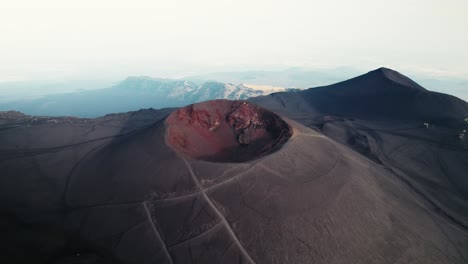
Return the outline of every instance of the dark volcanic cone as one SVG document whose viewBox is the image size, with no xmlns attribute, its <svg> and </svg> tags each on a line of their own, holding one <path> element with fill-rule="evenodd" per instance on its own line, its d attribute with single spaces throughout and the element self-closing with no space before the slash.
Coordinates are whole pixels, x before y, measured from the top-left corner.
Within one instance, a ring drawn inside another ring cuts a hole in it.
<svg viewBox="0 0 468 264">
<path fill-rule="evenodd" d="M 255 159 L 275 151 L 292 136 L 292 130 L 287 123 L 275 114 L 256 105 L 242 101 L 214 100 L 187 106 L 176 111 L 167 118 L 167 129 L 166 133 L 167 143 L 177 151 L 195 159 L 220 162 L 241 162 Z"/>
<path fill-rule="evenodd" d="M 275 93 L 267 96 L 252 98 L 248 100 L 287 117 L 296 116 L 329 115 L 370 120 L 385 120 L 394 122 L 411 121 L 436 123 L 446 126 L 459 127 L 468 115 L 468 105 L 463 101 L 453 96 L 426 90 L 411 79 L 395 71 L 385 68 L 380 68 L 351 79 L 331 85 L 313 88 L 294 93 Z"/>
</svg>

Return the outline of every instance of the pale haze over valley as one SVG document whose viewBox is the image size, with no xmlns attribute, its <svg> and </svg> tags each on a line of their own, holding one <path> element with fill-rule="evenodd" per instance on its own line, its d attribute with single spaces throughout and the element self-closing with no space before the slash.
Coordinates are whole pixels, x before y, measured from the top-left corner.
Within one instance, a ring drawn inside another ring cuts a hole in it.
<svg viewBox="0 0 468 264">
<path fill-rule="evenodd" d="M 0 45 L 0 87 L 3 97 L 62 92 L 109 87 L 131 76 L 144 76 L 168 78 L 181 78 L 204 75 L 217 72 L 262 71 L 283 71 L 293 69 L 333 74 L 332 78 L 301 83 L 301 89 L 337 82 L 383 66 L 403 72 L 427 88 L 456 95 L 468 101 L 468 37 L 465 33 L 468 23 L 466 16 L 468 2 L 460 0 L 436 1 L 358 1 L 311 1 L 299 0 L 287 1 L 265 0 L 249 1 L 245 0 L 157 1 L 44 1 L 10 1 L 0 4 L 0 30 L 2 34 Z M 296 86 L 271 77 L 255 85 Z M 216 81 L 229 82 L 220 76 Z"/>
</svg>

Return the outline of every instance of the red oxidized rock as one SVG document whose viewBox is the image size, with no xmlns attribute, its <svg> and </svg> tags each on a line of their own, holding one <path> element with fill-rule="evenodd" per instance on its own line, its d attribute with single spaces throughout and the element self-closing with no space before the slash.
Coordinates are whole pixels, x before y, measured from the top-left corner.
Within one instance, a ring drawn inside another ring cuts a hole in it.
<svg viewBox="0 0 468 264">
<path fill-rule="evenodd" d="M 241 162 L 258 158 L 279 149 L 284 142 L 292 135 L 292 131 L 287 123 L 274 113 L 252 104 L 242 101 L 214 100 L 187 106 L 176 111 L 168 117 L 166 123 L 167 127 L 166 138 L 168 144 L 177 151 L 192 158 L 220 162 Z"/>
</svg>

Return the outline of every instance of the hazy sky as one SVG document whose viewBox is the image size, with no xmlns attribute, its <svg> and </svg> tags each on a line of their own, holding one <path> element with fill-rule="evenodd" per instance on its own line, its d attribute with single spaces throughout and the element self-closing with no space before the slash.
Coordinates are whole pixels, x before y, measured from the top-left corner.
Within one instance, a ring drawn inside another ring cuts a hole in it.
<svg viewBox="0 0 468 264">
<path fill-rule="evenodd" d="M 208 71 L 252 69 L 280 69 L 292 67 L 324 68 L 328 67 L 347 66 L 368 70 L 381 66 L 388 66 L 404 72 L 408 71 L 468 77 L 468 0 L 398 0 L 388 1 L 374 0 L 346 1 L 329 0 L 325 1 L 301 0 L 190 0 L 152 1 L 84 0 L 77 1 L 55 0 L 28 1 L 14 0 L 0 2 L 0 81 L 29 80 L 34 79 L 120 77 L 131 75 L 169 76 L 180 76 Z"/>
</svg>

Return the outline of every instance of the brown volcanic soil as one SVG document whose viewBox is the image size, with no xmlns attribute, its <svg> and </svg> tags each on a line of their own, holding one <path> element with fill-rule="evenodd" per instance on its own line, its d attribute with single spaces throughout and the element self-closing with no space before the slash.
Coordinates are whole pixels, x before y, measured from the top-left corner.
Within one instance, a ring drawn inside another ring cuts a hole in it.
<svg viewBox="0 0 468 264">
<path fill-rule="evenodd" d="M 178 151 L 191 158 L 219 162 L 241 162 L 255 159 L 275 151 L 292 135 L 292 130 L 285 121 L 275 114 L 269 111 L 250 103 L 242 101 L 215 100 L 187 106 L 176 111 L 167 118 L 167 130 L 166 135 L 168 144 Z"/>
</svg>

